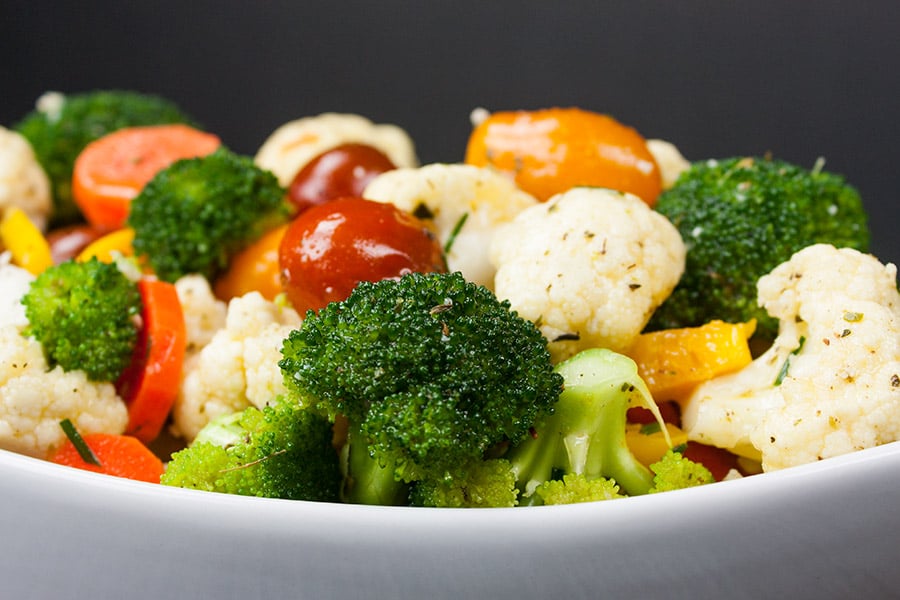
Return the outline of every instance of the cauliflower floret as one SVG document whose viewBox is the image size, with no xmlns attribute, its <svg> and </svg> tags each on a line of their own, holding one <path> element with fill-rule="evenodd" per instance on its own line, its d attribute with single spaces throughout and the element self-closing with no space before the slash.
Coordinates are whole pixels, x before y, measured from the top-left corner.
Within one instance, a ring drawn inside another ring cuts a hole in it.
<svg viewBox="0 0 900 600">
<path fill-rule="evenodd" d="M 407 133 L 398 126 L 390 124 L 375 124 L 361 115 L 337 113 L 324 113 L 319 115 L 301 118 L 284 124 L 276 129 L 265 141 L 256 154 L 255 162 L 258 166 L 275 174 L 282 186 L 287 187 L 303 166 L 324 152 L 344 143 L 363 143 L 374 147 L 386 154 L 396 167 L 415 167 L 418 163 L 413 142 Z"/>
<path fill-rule="evenodd" d="M 36 157 L 31 146 L 25 137 L 14 131 L 0 127 L 0 219 L 10 208 L 19 207 L 39 229 L 44 230 L 52 207 L 52 199 L 49 179 Z"/>
<path fill-rule="evenodd" d="M 370 182 L 363 194 L 368 199 L 393 204 L 402 210 L 419 215 L 425 213 L 433 223 L 442 246 L 446 246 L 457 228 L 462 223 L 446 255 L 449 271 L 461 271 L 469 281 L 493 288 L 494 269 L 486 256 L 494 232 L 498 225 L 509 221 L 524 209 L 539 203 L 534 197 L 516 187 L 510 179 L 491 169 L 459 164 L 433 164 L 417 168 L 406 168 L 383 173 Z"/>
<path fill-rule="evenodd" d="M 21 302 L 22 297 L 27 293 L 31 283 L 35 277 L 30 272 L 10 263 L 11 257 L 9 252 L 0 253 L 0 326 L 13 325 L 23 329 L 28 323 L 24 306 Z"/>
<path fill-rule="evenodd" d="M 218 416 L 233 413 L 252 405 L 260 408 L 285 392 L 282 375 L 278 366 L 283 339 L 302 322 L 300 316 L 291 308 L 268 301 L 257 292 L 251 292 L 243 296 L 232 299 L 228 305 L 225 325 L 200 352 L 185 362 L 182 386 L 173 409 L 173 432 L 189 442 L 211 420 Z"/>
<path fill-rule="evenodd" d="M 100 433 L 120 434 L 124 431 L 128 421 L 127 409 L 111 383 L 90 382 L 82 370 L 66 371 L 58 366 L 49 371 L 39 342 L 21 335 L 19 327 L 9 324 L 0 326 L 0 448 L 37 457 L 44 458 L 65 441 L 65 434 L 59 424 L 64 419 L 69 418 L 81 434 Z"/>
<path fill-rule="evenodd" d="M 200 275 L 193 274 L 184 276 L 175 282 L 175 286 L 185 319 L 186 333 L 186 355 L 190 356 L 198 352 L 211 341 L 217 331 L 225 327 L 227 307 L 226 303 L 216 298 L 213 293 L 207 279 Z"/>
<path fill-rule="evenodd" d="M 670 142 L 658 139 L 651 139 L 646 142 L 647 148 L 653 156 L 660 169 L 662 188 L 665 190 L 671 188 L 682 173 L 690 168 L 690 162 L 686 160 L 676 146 Z"/>
<path fill-rule="evenodd" d="M 537 323 L 546 338 L 554 361 L 560 361 L 586 348 L 605 347 L 619 352 L 627 349 L 646 324 L 651 314 L 672 291 L 684 270 L 686 248 L 675 227 L 636 196 L 602 188 L 573 188 L 523 212 L 496 233 L 491 248 L 491 261 L 496 266 L 495 291 L 498 297 L 508 300 L 520 315 Z"/>
<path fill-rule="evenodd" d="M 900 294 L 897 289 L 896 268 L 893 264 L 882 265 L 874 256 L 819 243 L 801 250 L 758 281 L 758 300 L 768 313 L 780 320 L 779 333 L 772 347 L 742 371 L 711 380 L 697 388 L 687 402 L 682 421 L 690 439 L 723 447 L 762 461 L 763 469 L 769 471 L 811 462 L 900 439 Z"/>
</svg>

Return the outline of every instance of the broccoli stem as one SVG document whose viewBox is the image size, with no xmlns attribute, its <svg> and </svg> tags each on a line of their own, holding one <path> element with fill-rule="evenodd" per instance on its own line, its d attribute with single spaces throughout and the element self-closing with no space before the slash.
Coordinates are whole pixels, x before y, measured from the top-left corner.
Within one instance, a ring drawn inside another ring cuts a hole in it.
<svg viewBox="0 0 900 600">
<path fill-rule="evenodd" d="M 626 413 L 632 402 L 643 404 L 653 411 L 658 421 L 663 422 L 645 384 L 638 374 L 636 364 L 629 357 L 604 349 L 593 349 L 582 352 L 557 366 L 557 370 L 564 378 L 564 389 L 553 413 L 536 427 L 534 435 L 511 449 L 508 457 L 516 474 L 524 505 L 540 503 L 533 490 L 546 481 L 569 474 L 582 475 L 587 479 L 612 478 L 629 495 L 647 494 L 653 484 L 653 476 L 650 470 L 637 460 L 628 448 L 625 435 Z"/>
<path fill-rule="evenodd" d="M 409 485 L 397 479 L 392 465 L 383 465 L 370 454 L 366 437 L 358 429 L 351 424 L 346 442 L 347 458 L 343 500 L 348 503 L 359 504 L 395 506 L 408 504 Z"/>
</svg>

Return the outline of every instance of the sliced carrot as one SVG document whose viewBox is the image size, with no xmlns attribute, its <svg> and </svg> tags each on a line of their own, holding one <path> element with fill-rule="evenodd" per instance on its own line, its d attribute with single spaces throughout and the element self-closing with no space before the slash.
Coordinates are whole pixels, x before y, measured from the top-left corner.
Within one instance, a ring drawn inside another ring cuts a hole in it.
<svg viewBox="0 0 900 600">
<path fill-rule="evenodd" d="M 640 335 L 627 354 L 638 364 L 638 370 L 656 401 L 683 400 L 695 386 L 713 377 L 737 370 L 749 364 L 752 358 L 748 340 L 755 330 L 755 322 L 731 324 L 720 321 L 713 321 L 698 327 L 663 330 Z"/>
<path fill-rule="evenodd" d="M 140 330 L 134 358 L 117 383 L 117 390 L 128 406 L 130 420 L 125 432 L 148 444 L 159 435 L 176 398 L 180 383 L 186 344 L 186 328 L 182 308 L 174 285 L 151 278 L 142 278 L 138 284 L 143 303 L 143 326 Z"/>
<path fill-rule="evenodd" d="M 73 170 L 72 187 L 73 198 L 87 220 L 96 227 L 109 230 L 122 228 L 129 212 L 131 199 L 161 170 L 180 159 L 202 156 L 211 153 L 222 144 L 218 137 L 182 124 L 124 128 L 106 135 L 86 146 L 76 159 Z"/>
<path fill-rule="evenodd" d="M 217 297 L 225 301 L 237 296 L 241 296 L 251 291 L 257 291 L 268 300 L 272 300 L 283 291 L 279 263 L 279 246 L 289 225 L 285 224 L 269 231 L 258 240 L 236 255 L 230 264 L 228 269 L 215 283 L 214 290 Z"/>
<path fill-rule="evenodd" d="M 7 211 L 0 222 L 0 242 L 10 252 L 13 263 L 35 275 L 39 274 L 45 269 L 53 264 L 53 260 L 49 242 L 21 208 L 15 207 Z"/>
<path fill-rule="evenodd" d="M 100 465 L 92 464 L 84 460 L 73 442 L 68 440 L 50 456 L 50 460 L 57 464 L 110 475 L 154 483 L 159 483 L 164 468 L 161 460 L 150 451 L 140 440 L 131 436 L 100 433 L 82 435 L 84 442 L 93 453 Z"/>
</svg>

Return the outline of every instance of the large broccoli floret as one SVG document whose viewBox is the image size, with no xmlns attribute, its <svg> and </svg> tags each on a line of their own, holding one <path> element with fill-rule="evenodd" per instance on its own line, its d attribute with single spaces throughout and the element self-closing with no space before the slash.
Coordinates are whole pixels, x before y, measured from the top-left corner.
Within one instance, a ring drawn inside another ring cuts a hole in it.
<svg viewBox="0 0 900 600">
<path fill-rule="evenodd" d="M 91 142 L 113 131 L 126 127 L 173 123 L 193 123 L 192 119 L 173 103 L 160 97 L 128 91 L 100 90 L 71 95 L 49 94 L 42 97 L 36 110 L 30 113 L 15 127 L 31 144 L 39 161 L 50 178 L 55 206 L 50 221 L 56 226 L 81 220 L 80 213 L 72 198 L 71 181 L 74 161 L 83 148 Z"/>
<path fill-rule="evenodd" d="M 90 380 L 114 382 L 131 361 L 138 332 L 137 316 L 142 312 L 141 298 L 136 284 L 130 280 L 113 264 L 99 262 L 95 257 L 86 262 L 68 261 L 46 269 L 31 284 L 29 290 L 22 299 L 29 324 L 23 333 L 40 340 L 49 365 L 60 365 L 65 371 L 83 369 Z"/>
<path fill-rule="evenodd" d="M 790 258 L 796 251 L 816 243 L 826 243 L 866 251 L 869 243 L 867 219 L 859 194 L 839 176 L 822 171 L 818 166 L 811 171 L 777 160 L 762 158 L 732 158 L 725 160 L 694 163 L 678 180 L 675 186 L 660 196 L 655 208 L 669 218 L 678 229 L 688 248 L 685 272 L 673 293 L 654 314 L 648 329 L 697 326 L 714 319 L 735 323 L 757 319 L 757 338 L 772 339 L 777 333 L 777 323 L 757 303 L 756 283 L 759 278 Z"/>
<path fill-rule="evenodd" d="M 399 279 L 360 284 L 344 302 L 332 303 L 317 313 L 308 313 L 302 326 L 285 340 L 281 365 L 287 386 L 303 404 L 330 416 L 345 415 L 350 424 L 349 501 L 372 502 L 368 489 L 378 489 L 378 498 L 393 498 L 389 484 L 450 477 L 466 465 L 484 458 L 485 452 L 503 441 L 517 442 L 527 435 L 536 418 L 551 411 L 562 388 L 562 377 L 553 370 L 545 340 L 534 324 L 521 318 L 486 288 L 467 282 L 461 274 L 410 274 Z"/>
<path fill-rule="evenodd" d="M 318 501 L 338 501 L 342 477 L 337 453 L 332 444 L 332 428 L 327 419 L 299 407 L 295 404 L 279 398 L 273 405 L 258 409 L 254 407 L 213 421 L 205 427 L 190 446 L 174 454 L 161 481 L 165 485 L 240 495 Z"/>
<path fill-rule="evenodd" d="M 200 274 L 212 280 L 224 270 L 233 256 L 267 230 L 287 218 L 289 209 L 284 197 L 284 191 L 270 172 L 258 168 L 249 157 L 237 155 L 223 147 L 206 156 L 180 160 L 158 173 L 131 202 L 128 224 L 135 230 L 133 246 L 137 254 L 146 256 L 157 275 L 164 280 L 172 282 L 187 274 Z"/>
<path fill-rule="evenodd" d="M 628 495 L 646 494 L 653 485 L 653 473 L 631 453 L 626 440 L 626 414 L 629 407 L 640 404 L 649 408 L 661 423 L 659 412 L 645 384 L 638 374 L 636 364 L 630 358 L 606 349 L 589 349 L 557 365 L 556 369 L 563 377 L 564 389 L 552 415 L 544 417 L 534 428 L 532 435 L 512 447 L 505 457 L 512 465 L 522 496 L 522 504 L 541 504 L 541 496 L 535 491 L 546 482 L 569 475 L 577 475 L 572 481 L 587 491 L 580 480 L 612 479 Z"/>
</svg>

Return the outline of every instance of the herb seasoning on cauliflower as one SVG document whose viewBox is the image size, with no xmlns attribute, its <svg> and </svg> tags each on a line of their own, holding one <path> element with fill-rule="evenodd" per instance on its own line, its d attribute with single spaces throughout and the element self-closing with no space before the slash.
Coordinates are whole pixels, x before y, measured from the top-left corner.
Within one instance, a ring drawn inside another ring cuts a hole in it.
<svg viewBox="0 0 900 600">
<path fill-rule="evenodd" d="M 386 154 L 393 164 L 399 167 L 413 167 L 419 165 L 413 141 L 403 129 L 393 124 L 375 124 L 366 118 L 357 114 L 324 113 L 319 115 L 297 119 L 281 125 L 267 138 L 259 149 L 254 159 L 257 166 L 273 172 L 283 187 L 289 186 L 297 173 L 310 161 L 324 152 L 345 143 L 360 143 L 372 146 Z"/>
<path fill-rule="evenodd" d="M 231 300 L 228 306 L 225 327 L 217 332 L 206 346 L 185 362 L 182 387 L 173 409 L 173 428 L 178 435 L 189 441 L 210 421 L 218 416 L 237 412 L 251 405 L 261 408 L 277 396 L 285 392 L 282 375 L 278 365 L 283 340 L 300 324 L 301 318 L 292 308 L 267 301 L 256 291 Z"/>
<path fill-rule="evenodd" d="M 492 169 L 460 164 L 433 164 L 417 168 L 408 168 L 389 171 L 378 176 L 365 188 L 364 195 L 367 199 L 393 204 L 402 210 L 433 222 L 439 240 L 445 249 L 448 270 L 461 272 L 467 280 L 492 289 L 494 282 L 494 269 L 487 257 L 491 239 L 497 226 L 511 220 L 524 209 L 537 204 L 537 199 L 516 187 L 510 179 Z"/>
<path fill-rule="evenodd" d="M 554 361 L 560 361 L 588 348 L 602 347 L 617 351 L 626 350 L 645 326 L 655 308 L 671 293 L 685 266 L 685 247 L 678 232 L 666 218 L 655 212 L 636 196 L 602 188 L 573 188 L 519 214 L 514 220 L 497 231 L 491 247 L 491 261 L 496 267 L 495 290 L 498 297 L 507 299 L 520 315 L 537 323 L 548 341 Z"/>
<path fill-rule="evenodd" d="M 819 244 L 802 249 L 758 281 L 758 300 L 770 315 L 779 319 L 779 333 L 770 349 L 741 371 L 714 379 L 698 387 L 686 403 L 682 422 L 690 439 L 723 447 L 752 458 L 761 459 L 765 471 L 807 463 L 900 439 L 900 294 L 897 289 L 896 268 L 893 264 L 882 265 L 875 257 L 852 249 Z"/>
<path fill-rule="evenodd" d="M 40 230 L 45 229 L 52 206 L 52 199 L 49 179 L 40 164 L 30 144 L 25 137 L 14 131 L 0 127 L 0 219 L 10 208 L 19 207 Z"/>
</svg>

